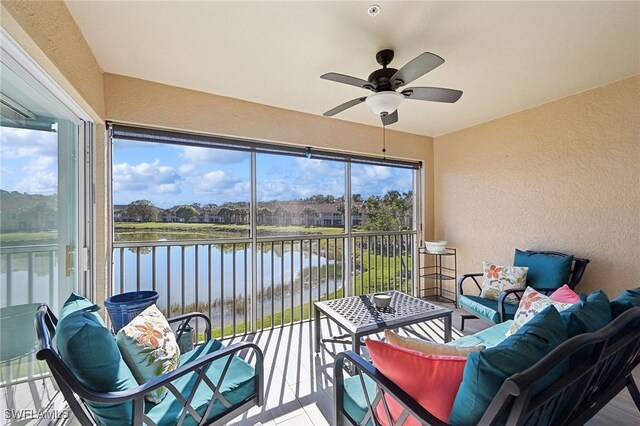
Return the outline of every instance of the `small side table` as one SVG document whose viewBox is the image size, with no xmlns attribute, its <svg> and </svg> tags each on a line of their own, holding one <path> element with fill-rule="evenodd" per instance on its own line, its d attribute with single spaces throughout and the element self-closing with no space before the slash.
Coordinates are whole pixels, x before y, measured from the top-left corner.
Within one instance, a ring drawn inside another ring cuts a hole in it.
<svg viewBox="0 0 640 426">
<path fill-rule="evenodd" d="M 457 307 L 457 292 L 455 282 L 457 275 L 457 266 L 456 249 L 452 248 L 445 248 L 445 252 L 429 252 L 424 248 L 420 248 L 419 253 L 432 259 L 434 265 L 426 266 L 420 266 L 420 277 L 424 279 L 428 285 L 430 282 L 432 285 L 420 289 L 420 293 L 428 291 L 433 291 L 433 295 L 422 297 L 434 297 L 436 301 L 440 301 L 452 303 Z M 454 282 L 453 290 L 446 288 L 442 283 L 453 280 Z"/>
</svg>

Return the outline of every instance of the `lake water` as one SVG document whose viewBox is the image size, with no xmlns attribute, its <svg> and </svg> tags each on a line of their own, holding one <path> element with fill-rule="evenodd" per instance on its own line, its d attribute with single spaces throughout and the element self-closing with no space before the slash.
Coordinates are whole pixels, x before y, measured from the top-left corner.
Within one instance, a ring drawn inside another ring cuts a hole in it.
<svg viewBox="0 0 640 426">
<path fill-rule="evenodd" d="M 205 245 L 180 247 L 156 247 L 155 268 L 153 262 L 153 256 L 149 249 L 140 252 L 140 290 L 156 290 L 159 294 L 158 305 L 162 307 L 179 304 L 186 306 L 196 303 L 196 296 L 199 305 L 211 301 L 214 305 L 223 299 L 228 300 L 234 297 L 244 300 L 244 295 L 250 295 L 252 286 L 251 249 L 239 243 L 235 251 L 231 249 L 231 245 L 225 245 L 224 253 L 217 245 L 210 246 Z M 323 256 L 314 255 L 310 256 L 308 250 L 302 252 L 295 250 L 285 250 L 283 254 L 278 250 L 263 250 L 257 252 L 257 262 L 258 292 L 265 291 L 265 304 L 271 304 L 271 291 L 274 291 L 275 306 L 281 305 L 279 295 L 285 292 L 285 299 L 290 298 L 291 285 L 294 281 L 294 293 L 299 294 L 300 276 L 304 270 L 303 278 L 304 288 L 318 288 L 318 283 L 325 288 L 320 294 L 326 294 L 326 288 L 333 292 L 336 286 L 331 277 L 326 277 L 326 266 L 334 263 Z M 130 249 L 123 249 L 124 262 L 121 261 L 121 249 L 114 249 L 114 293 L 133 291 L 137 289 L 137 260 L 136 253 Z M 124 264 L 123 285 L 121 286 L 121 264 Z M 321 271 L 320 281 L 317 276 L 318 267 Z M 301 296 L 295 296 L 294 300 L 299 302 Z M 170 267 L 169 283 L 168 278 L 168 263 Z M 170 260 L 166 254 L 170 250 Z M 308 295 L 304 295 L 303 300 L 308 299 Z"/>
<path fill-rule="evenodd" d="M 224 254 L 219 246 L 212 245 L 210 250 L 206 245 L 184 247 L 184 258 L 180 247 L 157 247 L 156 252 L 155 269 L 150 249 L 144 249 L 140 256 L 140 289 L 148 290 L 155 289 L 159 294 L 158 305 L 162 308 L 176 304 L 188 306 L 196 303 L 196 294 L 199 305 L 211 303 L 219 306 L 222 298 L 228 300 L 235 297 L 244 301 L 244 294 L 251 295 L 251 250 L 239 244 L 234 252 L 229 245 L 225 245 Z M 338 276 L 337 285 L 327 274 L 325 266 L 332 265 L 334 261 L 314 254 L 310 256 L 307 248 L 302 252 L 285 244 L 285 251 L 280 253 L 278 244 L 272 252 L 268 247 L 258 253 L 258 292 L 264 291 L 264 300 L 257 298 L 260 307 L 264 306 L 265 312 L 271 312 L 271 290 L 274 289 L 273 302 L 275 312 L 281 311 L 283 300 L 279 297 L 284 293 L 284 306 L 289 307 L 299 305 L 334 291 L 342 285 L 342 278 Z M 3 306 L 34 302 L 47 303 L 57 312 L 59 300 L 65 300 L 71 289 L 60 289 L 58 282 L 58 260 L 55 251 L 53 256 L 43 253 L 36 253 L 33 258 L 31 278 L 29 272 L 28 253 L 12 254 L 11 271 L 8 275 L 6 260 L 2 262 L 0 274 L 0 292 Z M 121 264 L 120 249 L 114 249 L 113 294 L 137 290 L 136 253 L 124 248 L 124 279 L 122 288 L 120 269 Z M 167 253 L 170 249 L 170 291 L 167 278 Z M 303 295 L 299 293 L 301 272 L 303 272 Z M 32 289 L 29 293 L 29 279 L 33 280 Z M 212 310 L 212 316 L 220 308 L 214 306 Z M 291 282 L 295 283 L 292 297 Z M 196 247 L 198 258 L 196 266 Z M 321 275 L 318 280 L 318 268 Z"/>
</svg>

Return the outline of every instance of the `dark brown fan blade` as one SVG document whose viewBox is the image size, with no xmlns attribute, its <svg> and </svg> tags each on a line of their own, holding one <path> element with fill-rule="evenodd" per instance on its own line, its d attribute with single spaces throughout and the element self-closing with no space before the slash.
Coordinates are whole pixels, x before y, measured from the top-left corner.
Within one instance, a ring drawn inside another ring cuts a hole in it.
<svg viewBox="0 0 640 426">
<path fill-rule="evenodd" d="M 423 75 L 431 71 L 443 63 L 444 63 L 444 59 L 430 52 L 424 52 L 399 69 L 391 78 L 391 81 L 394 88 L 400 87 L 408 84 Z"/>
<path fill-rule="evenodd" d="M 349 101 L 342 104 L 328 111 L 323 114 L 325 116 L 332 116 L 347 109 L 359 104 L 365 101 L 367 97 L 361 97 Z"/>
<path fill-rule="evenodd" d="M 397 122 L 398 120 L 398 114 L 397 110 L 390 114 L 382 115 L 381 114 L 381 118 L 383 125 L 387 126 Z"/>
<path fill-rule="evenodd" d="M 463 92 L 459 90 L 434 87 L 413 87 L 403 90 L 401 93 L 408 99 L 438 102 L 455 103 L 462 96 Z"/>
<path fill-rule="evenodd" d="M 374 86 L 367 81 L 362 79 L 350 76 L 337 73 L 327 73 L 320 76 L 320 78 L 341 83 L 363 88 L 369 90 L 374 90 Z"/>
</svg>

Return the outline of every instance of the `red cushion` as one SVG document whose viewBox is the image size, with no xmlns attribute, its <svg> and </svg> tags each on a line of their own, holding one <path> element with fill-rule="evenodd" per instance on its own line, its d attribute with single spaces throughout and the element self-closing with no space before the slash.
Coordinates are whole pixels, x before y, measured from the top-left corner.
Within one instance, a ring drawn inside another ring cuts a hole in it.
<svg viewBox="0 0 640 426">
<path fill-rule="evenodd" d="M 466 357 L 457 356 L 429 355 L 391 345 L 387 343 L 373 340 L 367 340 L 366 345 L 375 366 L 380 372 L 400 387 L 418 403 L 440 420 L 447 421 L 463 376 L 463 372 L 466 362 Z M 393 421 L 397 421 L 403 410 L 399 404 L 388 397 L 387 401 Z M 384 406 L 381 401 L 376 408 L 376 416 L 379 422 L 384 426 L 388 425 Z M 416 419 L 411 417 L 403 424 L 408 426 L 422 424 Z"/>
<path fill-rule="evenodd" d="M 573 291 L 566 283 L 564 285 L 553 292 L 550 296 L 551 299 L 558 302 L 575 304 L 579 302 L 580 298 L 578 294 Z"/>
</svg>

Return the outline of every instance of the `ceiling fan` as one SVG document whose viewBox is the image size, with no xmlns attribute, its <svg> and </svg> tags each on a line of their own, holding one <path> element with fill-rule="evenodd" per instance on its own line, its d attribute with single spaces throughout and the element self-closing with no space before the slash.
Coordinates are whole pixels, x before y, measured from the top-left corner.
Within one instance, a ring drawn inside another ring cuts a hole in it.
<svg viewBox="0 0 640 426">
<path fill-rule="evenodd" d="M 387 68 L 388 64 L 393 60 L 394 51 L 389 49 L 379 51 L 376 55 L 376 60 L 383 67 L 370 74 L 367 81 L 354 77 L 337 73 L 325 73 L 320 78 L 356 86 L 375 92 L 368 96 L 354 99 L 344 103 L 324 113 L 323 116 L 332 116 L 365 101 L 375 114 L 380 114 L 383 125 L 389 125 L 398 121 L 398 115 L 397 108 L 404 99 L 408 99 L 450 103 L 454 103 L 461 97 L 463 92 L 459 90 L 435 87 L 412 87 L 397 92 L 396 89 L 406 85 L 444 63 L 444 59 L 430 52 L 424 52 L 399 69 Z"/>
</svg>

